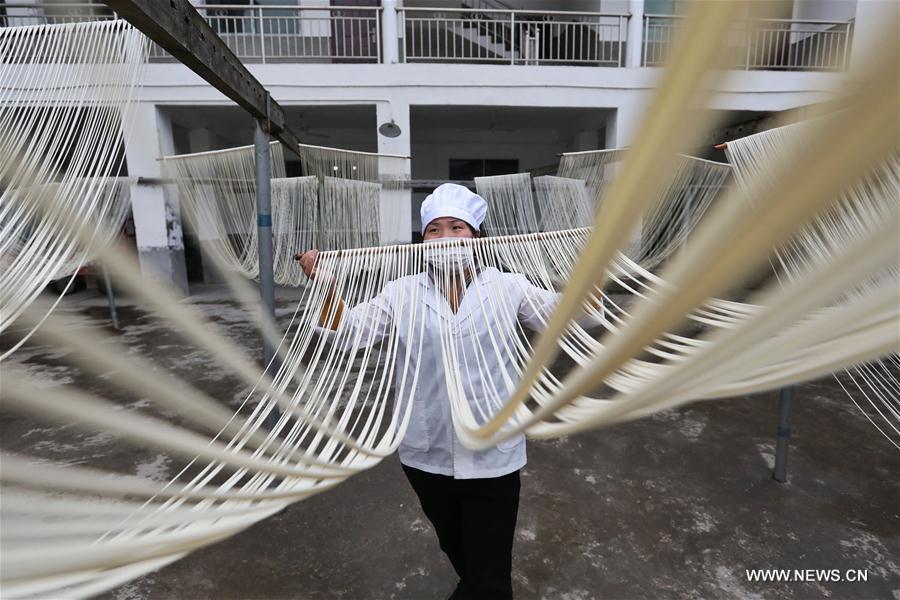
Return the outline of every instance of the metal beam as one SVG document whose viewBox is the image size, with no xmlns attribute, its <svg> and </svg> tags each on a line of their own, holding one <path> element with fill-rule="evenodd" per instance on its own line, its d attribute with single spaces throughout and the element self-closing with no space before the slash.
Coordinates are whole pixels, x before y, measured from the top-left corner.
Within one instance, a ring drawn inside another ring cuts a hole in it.
<svg viewBox="0 0 900 600">
<path fill-rule="evenodd" d="M 287 127 L 283 108 L 270 98 L 268 92 L 235 55 L 188 0 L 104 0 L 106 5 L 210 84 L 247 111 L 255 118 L 268 123 L 269 134 L 280 141 L 291 151 L 298 155 L 299 138 Z"/>
</svg>

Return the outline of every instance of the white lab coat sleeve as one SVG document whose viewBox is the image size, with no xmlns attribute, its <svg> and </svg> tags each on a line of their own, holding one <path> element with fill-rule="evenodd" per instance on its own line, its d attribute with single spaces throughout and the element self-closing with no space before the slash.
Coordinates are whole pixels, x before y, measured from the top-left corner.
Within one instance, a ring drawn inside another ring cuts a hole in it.
<svg viewBox="0 0 900 600">
<path fill-rule="evenodd" d="M 518 317 L 521 324 L 535 331 L 540 331 L 544 329 L 562 294 L 535 286 L 524 275 L 516 275 L 516 283 L 523 294 L 518 311 Z M 592 328 L 602 325 L 604 321 L 605 308 L 602 303 L 598 308 L 590 312 L 582 312 L 574 321 L 583 328 Z"/>
<path fill-rule="evenodd" d="M 337 341 L 343 345 L 345 350 L 359 350 L 377 343 L 387 337 L 393 325 L 393 308 L 391 299 L 395 291 L 394 287 L 390 282 L 381 292 L 370 300 L 359 304 L 348 310 L 346 308 L 336 331 L 316 325 L 315 330 L 322 336 L 333 343 Z"/>
</svg>

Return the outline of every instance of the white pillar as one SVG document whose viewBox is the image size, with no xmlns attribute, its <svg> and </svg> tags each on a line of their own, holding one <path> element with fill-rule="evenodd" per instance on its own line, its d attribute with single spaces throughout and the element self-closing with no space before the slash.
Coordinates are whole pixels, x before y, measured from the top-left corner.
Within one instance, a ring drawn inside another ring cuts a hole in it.
<svg viewBox="0 0 900 600">
<path fill-rule="evenodd" d="M 638 133 L 638 129 L 646 111 L 646 106 L 653 91 L 635 92 L 628 102 L 624 103 L 608 116 L 606 128 L 606 148 L 622 148 L 634 145 Z M 642 224 L 638 223 L 631 235 L 632 242 L 636 243 L 640 240 L 642 233 Z"/>
<path fill-rule="evenodd" d="M 385 64 L 393 64 L 399 62 L 399 46 L 397 0 L 382 0 L 382 6 L 381 25 L 382 41 L 381 39 L 383 62 Z"/>
<path fill-rule="evenodd" d="M 895 0 L 858 0 L 856 4 L 856 14 L 850 60 L 851 70 L 855 71 L 866 66 L 864 63 L 866 55 L 872 56 L 871 50 L 879 48 L 890 48 L 891 46 L 885 38 L 886 34 L 895 38 L 898 34 L 898 22 L 900 22 L 900 4 Z"/>
<path fill-rule="evenodd" d="M 629 0 L 628 7 L 631 15 L 628 21 L 627 30 L 626 56 L 625 67 L 640 67 L 643 44 L 644 22 L 644 0 Z"/>
<path fill-rule="evenodd" d="M 635 95 L 640 94 L 645 97 L 635 99 L 620 106 L 607 117 L 606 126 L 606 138 L 605 142 L 606 148 L 621 148 L 632 145 L 635 141 L 637 130 L 644 115 L 647 97 L 650 92 L 634 92 Z"/>
<path fill-rule="evenodd" d="M 131 188 L 132 209 L 141 268 L 144 275 L 155 276 L 186 294 L 188 291 L 180 214 L 175 186 L 156 184 L 134 184 Z M 157 159 L 162 155 L 175 153 L 170 119 L 154 104 L 142 103 L 135 107 L 136 114 L 133 129 L 125 144 L 125 150 L 129 176 L 138 177 L 159 178 L 163 176 L 161 164 Z"/>
<path fill-rule="evenodd" d="M 381 244 L 410 243 L 412 238 L 411 189 L 405 187 L 401 189 L 386 189 L 382 191 L 381 204 Z M 409 104 L 385 101 L 376 103 L 376 127 L 392 121 L 400 128 L 400 135 L 393 138 L 377 133 L 379 153 L 409 156 L 411 152 L 410 119 L 410 109 Z M 411 177 L 411 160 L 379 159 L 379 171 L 382 176 L 400 175 L 407 179 Z"/>
</svg>

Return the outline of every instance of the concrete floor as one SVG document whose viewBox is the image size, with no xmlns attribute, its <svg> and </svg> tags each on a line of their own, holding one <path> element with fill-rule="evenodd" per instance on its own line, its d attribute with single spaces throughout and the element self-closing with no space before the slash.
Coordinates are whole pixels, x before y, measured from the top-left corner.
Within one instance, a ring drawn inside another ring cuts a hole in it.
<svg viewBox="0 0 900 600">
<path fill-rule="evenodd" d="M 577 600 L 592 598 L 807 598 L 900 599 L 900 454 L 858 411 L 833 379 L 827 378 L 798 388 L 787 484 L 771 480 L 778 401 L 775 393 L 694 405 L 637 422 L 553 441 L 529 443 L 514 556 L 514 584 L 517 597 Z M 439 599 L 448 596 L 456 582 L 394 457 L 331 491 L 304 501 L 236 536 L 114 590 L 106 597 L 118 600 L 161 598 L 258 598 Z M 155 452 L 134 449 L 107 435 L 45 425 L 4 411 L 0 416 L 0 446 L 68 464 L 86 464 L 166 481 L 182 462 Z M 155 325 L 154 319 L 128 305 L 121 306 L 121 342 L 234 406 L 245 390 L 205 355 Z M 23 368 L 46 386 L 72 383 L 98 391 L 110 391 L 102 379 L 92 378 L 67 365 L 63 351 L 33 343 L 17 352 L 5 368 Z M 193 297 L 196 304 L 221 325 L 224 334 L 258 354 L 257 336 L 244 311 L 232 304 L 220 288 L 206 287 Z M 760 583 L 747 581 L 746 569 L 865 569 L 868 582 Z M 104 300 L 93 290 L 67 297 L 59 311 L 87 327 L 108 327 Z M 128 410 L 147 409 L 147 401 L 115 392 L 107 396 Z M 288 322 L 296 292 L 279 291 L 279 319 Z M 16 336 L 14 331 L 0 342 L 5 347 Z"/>
</svg>

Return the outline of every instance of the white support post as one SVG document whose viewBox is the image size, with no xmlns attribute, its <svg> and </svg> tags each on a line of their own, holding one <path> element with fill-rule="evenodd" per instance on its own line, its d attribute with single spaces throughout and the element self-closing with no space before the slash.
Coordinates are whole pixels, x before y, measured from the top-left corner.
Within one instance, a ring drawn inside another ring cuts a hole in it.
<svg viewBox="0 0 900 600">
<path fill-rule="evenodd" d="M 642 66 L 642 51 L 644 43 L 644 0 L 629 0 L 629 8 L 630 16 L 627 27 L 626 54 L 625 66 L 630 68 Z"/>
<path fill-rule="evenodd" d="M 399 44 L 398 25 L 397 0 L 383 0 L 382 4 L 381 21 L 381 34 L 382 38 L 381 43 L 383 62 L 385 64 L 393 64 L 399 62 Z"/>
<path fill-rule="evenodd" d="M 187 294 L 188 290 L 181 219 L 176 189 L 174 185 L 136 184 L 131 185 L 131 203 L 141 270 L 145 275 L 154 276 Z M 159 178 L 163 176 L 159 156 L 174 153 L 171 121 L 155 104 L 142 103 L 135 106 L 136 115 L 132 132 L 124 145 L 129 176 L 134 177 Z"/>
<path fill-rule="evenodd" d="M 410 189 L 404 187 L 397 189 L 383 189 L 381 197 L 381 244 L 411 243 L 412 238 L 412 197 Z M 410 121 L 410 105 L 393 102 L 377 102 L 376 107 L 376 126 L 393 121 L 400 129 L 400 135 L 392 139 L 376 132 L 378 140 L 378 153 L 409 156 L 411 152 Z M 379 160 L 379 172 L 381 176 L 401 175 L 407 178 L 411 177 L 411 162 L 388 158 Z"/>
<path fill-rule="evenodd" d="M 606 148 L 622 148 L 633 144 L 637 133 L 637 129 L 643 117 L 649 98 L 649 94 L 643 94 L 620 105 L 615 111 L 611 111 L 606 121 Z"/>
<path fill-rule="evenodd" d="M 856 5 L 856 16 L 854 24 L 850 62 L 851 71 L 858 71 L 866 65 L 862 64 L 867 55 L 871 56 L 870 50 L 873 45 L 884 44 L 885 42 L 882 36 L 886 33 L 893 36 L 898 36 L 898 22 L 900 22 L 900 3 L 893 1 L 858 1 Z"/>
<path fill-rule="evenodd" d="M 622 148 L 633 145 L 637 137 L 638 129 L 644 115 L 647 102 L 649 98 L 649 93 L 621 105 L 608 116 L 606 126 L 606 148 Z M 642 234 L 642 224 L 638 224 L 632 233 L 632 241 L 635 243 L 639 242 Z"/>
</svg>

